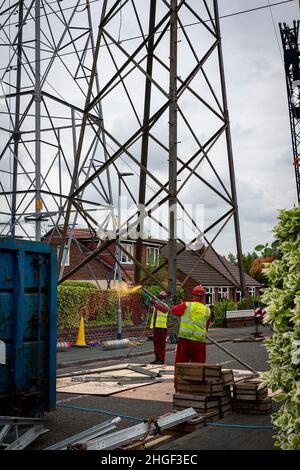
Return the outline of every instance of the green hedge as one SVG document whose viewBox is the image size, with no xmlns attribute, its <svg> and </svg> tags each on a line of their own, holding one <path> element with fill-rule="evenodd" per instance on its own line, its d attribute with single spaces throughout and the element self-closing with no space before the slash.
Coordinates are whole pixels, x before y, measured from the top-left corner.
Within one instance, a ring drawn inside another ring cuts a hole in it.
<svg viewBox="0 0 300 470">
<path fill-rule="evenodd" d="M 94 284 L 88 281 L 80 281 L 66 280 L 60 285 L 62 286 L 67 287 L 81 287 L 91 289 L 97 289 L 97 286 Z"/>
<path fill-rule="evenodd" d="M 237 309 L 237 306 L 235 302 L 228 300 L 220 300 L 213 305 L 213 309 L 214 323 L 216 325 L 220 324 L 223 322 L 225 307 L 227 311 L 232 311 Z"/>
<path fill-rule="evenodd" d="M 58 318 L 57 325 L 58 329 L 78 327 L 79 323 L 79 319 L 80 315 L 87 316 L 87 302 L 91 291 L 89 288 L 76 286 L 60 285 L 58 288 L 58 293 L 57 302 L 58 306 L 57 314 Z"/>
<path fill-rule="evenodd" d="M 66 285 L 64 283 L 58 287 L 58 321 L 57 323 L 58 329 L 68 329 L 78 327 L 81 314 L 85 319 L 85 326 L 96 326 L 101 325 L 112 326 L 116 325 L 118 305 L 118 291 L 114 289 L 102 290 L 88 286 Z M 127 294 L 121 293 L 122 325 L 125 326 L 132 325 L 132 311 L 129 300 L 130 296 L 135 296 L 140 294 Z"/>
<path fill-rule="evenodd" d="M 225 307 L 227 311 L 242 310 L 249 310 L 254 308 L 254 304 L 256 301 L 259 306 L 264 306 L 264 304 L 259 297 L 245 297 L 238 303 L 233 302 L 235 301 L 229 300 L 221 300 L 217 302 L 213 305 L 214 319 L 214 323 L 217 325 L 222 323 Z"/>
<path fill-rule="evenodd" d="M 257 303 L 258 306 L 261 307 L 265 306 L 260 297 L 256 296 L 251 296 L 247 297 L 244 297 L 237 305 L 237 310 L 247 310 L 252 309 L 254 308 L 254 304 Z"/>
</svg>

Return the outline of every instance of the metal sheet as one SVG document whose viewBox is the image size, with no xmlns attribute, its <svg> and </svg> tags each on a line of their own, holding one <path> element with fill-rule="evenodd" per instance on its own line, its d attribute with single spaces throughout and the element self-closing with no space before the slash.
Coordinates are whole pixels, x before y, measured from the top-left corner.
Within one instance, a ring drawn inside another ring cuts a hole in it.
<svg viewBox="0 0 300 470">
<path fill-rule="evenodd" d="M 44 450 L 63 450 L 67 449 L 67 445 L 73 443 L 84 443 L 94 438 L 103 434 L 116 428 L 117 424 L 121 421 L 121 417 L 117 417 L 106 421 L 100 424 L 69 437 L 60 442 L 49 447 Z"/>
<path fill-rule="evenodd" d="M 154 423 L 151 424 L 149 429 L 148 423 L 143 423 L 115 432 L 97 440 L 93 443 L 89 443 L 87 450 L 95 450 L 114 449 L 131 441 L 142 437 L 149 433 L 149 435 L 156 434 L 156 427 Z M 157 424 L 161 430 L 167 429 L 171 427 L 198 416 L 198 415 L 193 408 L 187 408 L 187 409 L 162 416 L 157 419 Z"/>
<path fill-rule="evenodd" d="M 48 429 L 44 428 L 43 424 L 42 425 L 34 426 L 30 429 L 24 433 L 16 440 L 5 448 L 5 450 L 22 450 L 25 448 L 36 439 L 41 435 L 49 431 Z"/>
</svg>

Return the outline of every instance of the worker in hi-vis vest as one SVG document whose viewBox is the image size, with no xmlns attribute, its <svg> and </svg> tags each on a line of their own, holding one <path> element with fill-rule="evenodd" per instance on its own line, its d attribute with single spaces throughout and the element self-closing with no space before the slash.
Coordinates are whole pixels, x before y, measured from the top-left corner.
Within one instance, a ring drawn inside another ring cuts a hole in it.
<svg viewBox="0 0 300 470">
<path fill-rule="evenodd" d="M 202 285 L 198 285 L 193 289 L 192 294 L 193 298 L 191 302 L 186 302 L 173 306 L 170 314 L 181 317 L 180 322 L 176 354 L 175 363 L 182 363 L 191 362 L 206 363 L 206 333 L 211 322 L 211 312 L 209 307 L 205 305 L 206 295 L 205 289 Z M 177 388 L 176 377 L 175 378 L 175 389 Z"/>
<path fill-rule="evenodd" d="M 166 306 L 161 304 L 152 299 L 151 304 L 153 308 L 152 313 L 150 327 L 153 331 L 154 352 L 155 356 L 155 360 L 150 363 L 152 364 L 164 364 L 165 360 L 166 348 L 167 330 L 168 310 Z M 167 299 L 168 295 L 165 291 L 161 291 L 157 298 L 161 300 Z"/>
</svg>

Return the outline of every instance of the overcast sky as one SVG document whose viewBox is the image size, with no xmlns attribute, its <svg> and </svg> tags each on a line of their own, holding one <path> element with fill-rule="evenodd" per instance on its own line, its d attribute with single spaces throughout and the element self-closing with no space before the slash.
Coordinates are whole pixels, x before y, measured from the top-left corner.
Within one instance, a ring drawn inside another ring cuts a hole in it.
<svg viewBox="0 0 300 470">
<path fill-rule="evenodd" d="M 284 5 L 271 7 L 280 47 L 278 45 L 270 11 L 266 9 L 221 20 L 227 86 L 238 194 L 243 247 L 244 251 L 250 251 L 259 243 L 265 243 L 272 239 L 271 230 L 276 220 L 277 208 L 291 208 L 297 200 L 288 112 L 285 77 L 281 53 L 281 42 L 278 23 L 284 21 L 291 25 L 293 19 L 299 19 L 299 2 L 295 1 Z M 267 4 L 266 0 L 221 0 L 220 5 L 220 15 Z M 223 252 L 229 247 L 229 235 L 224 243 Z"/>
<path fill-rule="evenodd" d="M 252 251 L 255 245 L 272 241 L 272 228 L 276 221 L 277 208 L 291 208 L 296 202 L 296 191 L 284 71 L 278 22 L 286 22 L 291 25 L 293 20 L 299 18 L 299 1 L 289 3 L 244 14 L 221 19 L 221 28 L 226 78 L 241 226 L 243 251 Z M 103 113 L 106 127 L 122 144 L 138 126 L 121 85 L 108 99 L 103 99 Z M 192 177 L 179 195 L 183 203 L 203 205 L 204 226 L 208 225 L 227 209 L 217 198 L 200 188 L 198 179 Z M 84 95 L 72 88 L 68 73 L 57 58 L 45 86 L 46 90 L 69 101 L 84 108 Z M 217 123 L 207 115 L 190 96 L 182 99 L 180 103 L 202 144 L 217 127 Z M 167 153 L 152 142 L 150 147 L 149 170 L 163 184 L 167 178 Z M 109 31 L 116 37 L 120 34 L 121 41 L 136 34 L 138 30 L 135 19 L 124 10 L 123 17 L 117 16 Z M 220 16 L 269 4 L 267 0 L 219 0 Z M 197 149 L 194 139 L 189 136 L 186 128 L 179 121 L 178 154 L 184 159 L 188 159 Z M 141 119 L 143 107 L 139 106 L 143 97 L 144 77 L 136 73 L 126 82 Z M 192 55 L 179 31 L 181 42 L 178 46 L 179 74 L 186 76 L 194 65 Z M 228 172 L 224 140 L 216 146 L 213 157 L 217 169 L 228 186 Z M 115 70 L 108 53 L 101 49 L 98 71 L 100 85 L 103 86 Z M 215 244 L 220 253 L 235 252 L 234 231 L 231 223 Z M 188 32 L 199 55 L 205 51 L 211 39 L 201 32 L 199 26 L 188 27 Z M 168 140 L 168 117 L 166 113 L 152 133 L 167 146 Z M 154 76 L 163 88 L 168 92 L 168 74 L 156 65 Z M 48 145 L 43 147 L 43 165 L 51 165 L 56 153 L 55 147 Z M 72 162 L 73 154 L 71 135 L 62 134 L 67 161 Z M 53 191 L 58 190 L 57 165 L 53 165 L 47 179 Z M 206 65 L 213 85 L 218 87 L 218 71 L 213 60 Z M 161 92 L 153 90 L 152 112 L 166 99 Z M 163 60 L 168 61 L 168 41 L 159 47 L 157 52 Z M 92 4 L 95 32 L 99 21 L 99 1 Z M 193 87 L 211 102 L 199 78 L 192 83 Z M 60 105 L 48 102 L 49 109 L 56 115 L 67 115 Z M 77 65 L 73 54 L 63 59 L 74 72 Z M 147 198 L 160 186 L 148 179 Z M 60 22 L 52 15 L 53 34 L 59 36 Z M 187 10 L 181 14 L 185 25 L 195 20 Z M 138 179 L 131 176 L 130 187 L 137 196 L 138 190 Z M 138 40 L 120 43 L 129 51 L 138 45 Z M 204 163 L 201 167 L 202 175 L 212 182 L 208 167 Z M 125 57 L 114 47 L 114 58 L 120 65 Z M 113 192 L 116 201 L 117 187 L 117 177 L 112 169 Z M 138 175 L 138 168 L 125 154 L 124 159 Z M 77 26 L 84 26 L 81 21 L 86 12 L 82 12 L 76 16 Z M 42 53 L 48 56 L 52 48 L 46 47 L 47 41 L 43 36 L 44 48 Z M 21 151 L 21 158 L 28 171 L 33 170 L 31 162 L 27 163 Z M 33 38 L 29 21 L 23 35 Z M 137 144 L 131 150 L 135 157 L 140 158 L 140 151 Z M 127 165 L 119 161 L 120 171 L 131 171 Z M 54 144 L 56 138 L 48 133 L 47 141 Z M 65 178 L 64 192 L 68 193 L 69 178 Z M 69 0 L 65 0 L 61 5 L 65 7 L 75 4 Z M 85 193 L 85 197 L 96 195 L 92 188 Z M 146 30 L 148 21 L 146 14 L 141 24 Z M 164 13 L 164 3 L 160 2 L 159 16 Z M 28 149 L 34 153 L 34 143 L 28 143 Z M 79 50 L 86 38 L 84 38 L 76 43 Z M 44 31 L 51 38 L 44 18 Z M 144 4 L 144 0 L 135 2 L 140 9 Z M 116 151 L 116 145 L 108 139 L 108 144 Z M 196 7 L 199 2 L 191 0 L 190 4 Z M 28 50 L 28 57 L 32 57 L 34 51 Z M 188 176 L 188 172 L 183 172 L 181 179 Z M 7 59 L 2 55 L 2 67 Z M 72 46 L 67 46 L 63 51 L 68 52 Z M 2 127 L 6 124 L 1 116 Z M 43 70 L 46 66 L 46 60 L 42 65 Z M 2 41 L 6 40 L 2 33 Z M 65 43 L 70 40 L 66 36 Z M 157 235 L 154 229 L 152 235 Z"/>
</svg>

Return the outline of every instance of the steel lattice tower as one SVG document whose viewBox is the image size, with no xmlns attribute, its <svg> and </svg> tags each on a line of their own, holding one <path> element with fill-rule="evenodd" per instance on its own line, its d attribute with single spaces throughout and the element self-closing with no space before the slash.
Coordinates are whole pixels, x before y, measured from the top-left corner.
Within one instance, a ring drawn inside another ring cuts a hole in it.
<svg viewBox="0 0 300 470">
<path fill-rule="evenodd" d="M 287 91 L 289 111 L 290 122 L 293 153 L 293 162 L 295 169 L 296 185 L 298 201 L 300 201 L 300 173 L 299 169 L 300 165 L 300 60 L 299 37 L 299 28 L 300 20 L 293 22 L 293 27 L 288 27 L 285 23 L 279 24 L 284 54 L 284 63 L 285 67 Z"/>
<path fill-rule="evenodd" d="M 169 289 L 174 296 L 176 285 L 176 257 L 200 238 L 207 247 L 212 247 L 229 222 L 233 222 L 241 276 L 235 282 L 245 292 L 237 199 L 217 0 L 149 0 L 141 2 L 134 0 L 92 0 L 70 1 L 33 0 L 16 2 L 12 7 L 3 1 L 0 12 L 2 27 L 0 31 L 1 47 L 7 52 L 1 69 L 5 107 L 0 109 L 0 117 L 8 119 L 1 129 L 4 137 L 0 156 L 1 162 L 9 161 L 10 165 L 0 167 L 2 174 L 9 174 L 8 181 L 2 179 L 0 191 L 3 234 L 15 237 L 17 225 L 24 231 L 24 220 L 32 220 L 35 225 L 35 238 L 40 239 L 43 220 L 49 218 L 54 227 L 64 223 L 61 246 L 65 245 L 68 229 L 83 220 L 94 234 L 99 225 L 106 231 L 113 217 L 113 206 L 119 179 L 136 210 L 124 221 L 113 239 L 107 238 L 72 271 L 71 275 L 116 241 L 119 248 L 136 264 L 135 281 L 139 283 L 149 277 L 159 283 L 155 276 L 159 268 L 151 273 L 142 263 L 142 245 L 147 221 L 154 221 L 166 235 L 169 249 L 168 264 Z M 137 256 L 132 256 L 121 244 L 121 239 L 134 229 L 137 234 Z M 189 203 L 203 203 L 205 207 L 205 223 L 200 226 L 197 219 L 185 207 Z M 179 218 L 191 226 L 191 237 L 182 237 L 178 230 Z M 133 183 L 127 183 L 122 175 L 128 170 L 137 175 Z M 100 219 L 92 214 L 95 205 L 106 214 Z M 161 208 L 166 208 L 168 215 L 162 221 L 157 215 Z M 197 254 L 197 264 L 203 258 L 205 250 Z M 59 263 L 64 259 L 61 249 Z"/>
<path fill-rule="evenodd" d="M 39 240 L 42 234 L 41 225 L 45 219 L 51 220 L 53 227 L 64 223 L 64 213 L 66 201 L 70 190 L 70 180 L 72 176 L 77 142 L 76 132 L 81 122 L 94 45 L 91 11 L 82 1 L 68 2 L 70 8 L 64 9 L 61 2 L 38 0 L 30 2 L 20 1 L 1 11 L 1 78 L 3 97 L 0 111 L 1 119 L 1 215 L 7 217 L 6 223 L 2 221 L 2 233 L 12 237 L 21 235 Z M 104 143 L 100 149 L 98 139 L 92 135 L 88 141 L 80 169 L 77 183 L 88 178 L 98 164 L 98 159 L 107 159 Z M 80 193 L 77 201 L 89 212 L 96 204 L 110 209 L 112 204 L 111 182 L 108 174 L 98 183 L 94 197 L 85 199 L 84 194 Z M 26 221 L 35 223 L 35 233 L 26 231 Z M 95 110 L 96 116 L 102 119 L 100 104 Z M 9 178 L 13 180 L 9 190 Z M 5 170 L 8 177 L 2 176 Z"/>
</svg>

